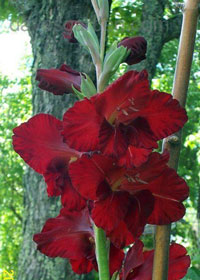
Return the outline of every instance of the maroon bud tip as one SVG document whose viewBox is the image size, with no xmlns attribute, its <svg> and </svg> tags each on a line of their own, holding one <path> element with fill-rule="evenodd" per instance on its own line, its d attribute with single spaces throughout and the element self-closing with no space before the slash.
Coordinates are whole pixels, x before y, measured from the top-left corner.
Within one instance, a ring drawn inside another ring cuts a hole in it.
<svg viewBox="0 0 200 280">
<path fill-rule="evenodd" d="M 74 35 L 73 28 L 73 27 L 75 24 L 79 24 L 83 26 L 85 29 L 86 27 L 87 26 L 83 23 L 79 21 L 74 20 L 70 20 L 66 22 L 65 25 L 65 30 L 63 34 L 64 36 L 64 38 L 69 39 L 67 40 L 71 43 L 77 43 L 77 41 Z"/>
<path fill-rule="evenodd" d="M 122 39 L 118 45 L 119 46 L 123 46 L 127 48 L 130 52 L 129 56 L 127 57 L 125 62 L 129 65 L 137 64 L 138 63 L 145 59 L 146 59 L 147 43 L 147 42 L 144 37 L 125 37 L 123 40 Z"/>
</svg>

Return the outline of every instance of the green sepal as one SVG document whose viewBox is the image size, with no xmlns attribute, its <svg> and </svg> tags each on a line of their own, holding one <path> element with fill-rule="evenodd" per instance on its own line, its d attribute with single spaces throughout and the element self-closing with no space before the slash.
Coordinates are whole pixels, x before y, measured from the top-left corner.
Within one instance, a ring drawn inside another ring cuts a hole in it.
<svg viewBox="0 0 200 280">
<path fill-rule="evenodd" d="M 113 275 L 111 279 L 112 280 L 119 280 L 119 274 L 117 270 Z"/>
<path fill-rule="evenodd" d="M 110 78 L 117 70 L 120 64 L 125 61 L 130 52 L 128 49 L 122 46 L 119 47 L 118 48 L 116 43 L 113 43 L 113 44 L 110 48 L 106 54 L 103 66 L 103 71 L 100 76 L 100 83 L 104 89 L 107 85 Z"/>
<path fill-rule="evenodd" d="M 93 39 L 93 40 L 96 44 L 96 49 L 98 49 L 98 53 L 100 51 L 99 40 L 95 31 L 90 21 L 88 21 L 88 30 L 87 28 L 88 31 L 91 35 Z"/>
<path fill-rule="evenodd" d="M 125 61 L 126 58 L 129 52 L 126 47 L 121 46 L 114 49 L 106 59 L 103 66 L 103 71 L 111 73 L 111 75 L 115 73 L 117 70 L 120 64 Z"/>
<path fill-rule="evenodd" d="M 78 98 L 80 100 L 84 99 L 84 97 L 85 97 L 83 93 L 79 91 L 72 85 L 72 90 L 73 88 L 74 93 Z"/>
<path fill-rule="evenodd" d="M 106 64 L 107 61 L 110 56 L 117 48 L 117 43 L 118 45 L 117 41 L 114 41 L 112 45 L 110 47 L 106 53 L 104 60 L 104 64 Z"/>
<path fill-rule="evenodd" d="M 99 42 L 97 36 L 90 22 L 88 24 L 88 29 L 84 28 L 82 25 L 78 24 L 74 25 L 73 29 L 74 35 L 78 42 L 90 52 L 92 59 L 94 64 L 100 63 L 100 58 L 99 49 L 100 51 Z"/>
<path fill-rule="evenodd" d="M 89 98 L 90 97 L 97 93 L 96 87 L 95 87 L 93 82 L 88 75 L 84 73 L 84 75 L 81 75 L 81 93 L 85 96 Z"/>
</svg>

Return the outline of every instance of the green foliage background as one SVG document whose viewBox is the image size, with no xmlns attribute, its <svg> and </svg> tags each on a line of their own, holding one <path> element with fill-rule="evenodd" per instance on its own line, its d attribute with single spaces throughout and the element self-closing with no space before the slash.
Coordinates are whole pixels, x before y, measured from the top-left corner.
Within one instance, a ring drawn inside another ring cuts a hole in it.
<svg viewBox="0 0 200 280">
<path fill-rule="evenodd" d="M 25 167 L 23 161 L 13 152 L 11 143 L 12 129 L 22 122 L 27 120 L 31 114 L 31 93 L 30 78 L 27 76 L 20 80 L 11 81 L 6 77 L 0 76 L 0 152 L 1 156 L 0 167 L 0 267 L 0 280 L 2 276 L 1 271 L 3 269 L 9 270 L 13 269 L 17 274 L 17 259 L 22 238 L 23 192 L 23 174 Z M 187 213 L 183 219 L 172 226 L 172 240 L 180 243 L 186 246 L 192 261 L 192 265 L 187 276 L 183 279 L 192 280 L 200 279 L 200 174 L 199 168 L 200 164 L 200 120 L 199 122 L 200 104 L 199 96 L 200 92 L 200 72 L 199 68 L 200 62 L 200 32 L 198 31 L 188 95 L 188 99 L 186 108 L 188 113 L 189 119 L 183 130 L 183 142 L 178 173 L 184 177 L 190 187 L 190 198 L 186 201 Z M 112 10 L 110 19 L 108 44 L 127 36 L 133 36 L 138 35 L 142 11 L 142 1 L 120 0 L 114 0 L 112 6 Z M 167 92 L 172 92 L 173 78 L 178 48 L 178 40 L 173 40 L 165 45 L 162 52 L 155 76 L 152 83 L 152 87 Z M 0 1 L 3 6 L 0 13 L 0 21 L 7 19 L 18 22 L 19 18 L 11 4 L 7 1 Z M 174 15 L 181 11 L 173 3 L 173 1 L 169 1 L 166 11 L 166 18 Z M 151 248 L 153 245 L 153 236 L 147 234 L 143 237 L 146 247 Z M 125 71 L 127 67 L 122 65 L 119 72 Z"/>
</svg>

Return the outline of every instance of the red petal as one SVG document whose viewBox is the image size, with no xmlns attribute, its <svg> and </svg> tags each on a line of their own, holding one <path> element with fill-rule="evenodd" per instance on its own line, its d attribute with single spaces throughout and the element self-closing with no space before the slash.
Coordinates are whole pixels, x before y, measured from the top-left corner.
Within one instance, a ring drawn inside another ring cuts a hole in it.
<svg viewBox="0 0 200 280">
<path fill-rule="evenodd" d="M 147 109 L 146 107 L 146 112 L 144 112 L 144 115 L 146 115 L 147 119 L 152 130 L 157 139 L 161 139 L 166 137 L 177 131 L 181 128 L 182 128 L 186 121 L 187 121 L 187 117 L 185 109 L 182 108 L 177 100 L 172 98 L 172 96 L 166 93 L 157 91 L 153 91 L 151 95 L 149 101 L 149 105 Z"/>
<path fill-rule="evenodd" d="M 141 117 L 146 119 L 153 133 L 157 140 L 162 139 L 166 137 L 179 130 L 184 124 L 187 120 L 187 116 L 185 110 L 182 108 L 177 100 L 173 99 L 171 95 L 163 92 L 155 91 L 149 91 L 148 95 L 146 96 L 145 103 L 143 103 L 143 107 L 139 108 L 135 107 L 140 111 L 136 112 L 127 109 L 127 115 L 120 115 L 120 121 L 124 123 L 130 122 L 137 117 Z"/>
<path fill-rule="evenodd" d="M 95 102 L 96 109 L 108 120 L 110 119 L 114 120 L 119 114 L 123 114 L 123 111 L 121 111 L 121 107 L 123 107 L 124 103 L 128 102 L 130 96 L 134 98 L 138 97 L 149 91 L 149 83 L 147 79 L 148 75 L 146 71 L 139 72 L 135 71 L 129 71 L 122 76 L 109 86 L 103 93 L 99 95 Z"/>
<path fill-rule="evenodd" d="M 177 175 L 176 171 L 170 168 L 166 168 L 166 169 L 162 175 L 156 179 L 150 184 L 149 184 L 148 188 L 153 194 L 155 198 L 155 204 L 154 209 L 151 215 L 148 220 L 148 223 L 161 225 L 166 224 L 177 221 L 183 217 L 185 213 L 185 208 L 181 202 L 187 198 L 189 193 L 189 189 L 185 181 Z"/>
<path fill-rule="evenodd" d="M 94 268 L 92 262 L 89 260 L 85 258 L 81 258 L 83 259 L 74 260 L 70 260 L 70 265 L 71 263 L 72 269 L 73 271 L 78 274 L 85 274 L 90 272 Z"/>
<path fill-rule="evenodd" d="M 149 189 L 148 184 L 158 177 L 164 172 L 167 167 L 167 163 L 169 159 L 169 155 L 167 153 L 161 154 L 154 152 L 149 155 L 149 159 L 143 164 L 140 167 L 136 168 L 131 168 L 133 169 L 127 171 L 125 177 L 126 178 L 122 183 L 120 189 L 128 191 L 133 194 L 137 192 L 145 189 Z"/>
<path fill-rule="evenodd" d="M 47 185 L 47 192 L 49 196 L 56 196 L 61 194 L 62 190 L 67 182 L 69 176 L 68 175 L 68 169 L 67 171 L 68 164 L 68 160 L 65 158 L 54 158 L 49 164 L 45 173 L 44 174 L 45 181 Z"/>
<path fill-rule="evenodd" d="M 75 210 L 79 211 L 85 207 L 86 206 L 86 202 L 84 198 L 80 196 L 80 195 L 74 188 L 71 183 L 69 179 L 68 179 L 65 186 L 62 190 L 61 197 L 62 204 L 66 209 L 71 210 Z"/>
<path fill-rule="evenodd" d="M 100 126 L 104 118 L 99 114 L 97 112 L 94 105 L 90 100 L 84 98 L 84 100 L 76 102 L 73 107 L 68 110 L 64 115 L 63 121 L 64 129 L 63 133 L 66 143 L 71 147 L 77 150 L 82 151 L 93 151 L 98 149 L 98 138 Z"/>
<path fill-rule="evenodd" d="M 110 158 L 100 155 L 96 154 L 91 157 L 86 156 L 88 155 L 83 155 L 80 159 L 75 162 L 71 163 L 69 167 L 69 172 L 73 185 L 81 195 L 87 199 L 95 200 L 104 195 L 109 195 L 110 191 L 110 187 L 105 180 L 107 176 L 108 171 L 113 168 L 114 160 Z"/>
<path fill-rule="evenodd" d="M 143 233 L 145 225 L 147 224 L 147 220 L 148 218 L 151 214 L 153 210 L 154 204 L 154 198 L 151 193 L 151 192 L 146 190 L 138 193 L 134 196 L 131 197 L 131 202 L 126 216 L 124 220 L 126 224 L 128 229 L 132 234 L 134 239 L 135 239 L 139 238 L 142 233 Z"/>
<path fill-rule="evenodd" d="M 79 153 L 69 148 L 68 145 L 63 142 L 63 138 L 61 134 L 62 126 L 62 122 L 54 117 L 50 115 L 46 114 L 38 114 L 30 119 L 28 122 L 22 124 L 14 129 L 13 143 L 14 149 L 24 160 L 31 167 L 37 172 L 41 174 L 45 173 L 49 164 L 56 158 L 64 158 L 69 161 L 71 157 L 79 157 Z"/>
<path fill-rule="evenodd" d="M 138 253 L 133 247 L 131 248 L 132 258 L 130 258 L 130 264 L 126 270 L 125 271 L 125 275 L 127 276 L 122 279 L 125 280 L 152 280 L 153 260 L 154 254 L 154 250 L 144 252 L 143 254 L 144 258 L 144 262 L 140 264 L 139 262 L 137 265 L 137 259 Z M 169 261 L 168 280 L 177 280 L 181 279 L 185 276 L 190 265 L 190 257 L 185 255 L 187 254 L 187 253 L 184 247 L 180 245 L 176 244 L 172 244 L 170 247 L 169 252 Z M 131 266 L 131 260 L 133 263 L 136 259 L 136 264 L 132 265 L 133 272 L 130 270 Z M 125 262 L 125 267 L 126 265 L 126 260 Z M 129 270 L 129 274 L 127 273 Z"/>
<path fill-rule="evenodd" d="M 150 127 L 148 123 L 144 118 L 138 117 L 128 125 L 129 131 L 129 143 L 134 146 L 143 148 L 150 149 L 157 148 L 158 146 L 156 140 L 157 142 L 157 140 Z"/>
<path fill-rule="evenodd" d="M 130 201 L 129 200 L 129 194 L 126 192 L 112 192 L 108 197 L 103 200 L 97 201 L 94 203 L 94 207 L 92 211 L 92 218 L 97 226 L 102 228 L 107 231 L 111 231 L 119 225 L 120 221 L 122 221 L 124 218 L 127 212 Z"/>
<path fill-rule="evenodd" d="M 124 259 L 124 255 L 125 255 L 123 251 L 124 250 L 117 249 L 116 247 L 111 244 L 110 249 L 109 263 L 110 275 L 112 276 L 114 272 L 119 271 L 121 269 L 123 260 Z"/>
<path fill-rule="evenodd" d="M 71 212 L 64 208 L 63 208 L 60 213 L 56 218 L 48 219 L 43 228 L 41 233 L 34 235 L 34 241 L 38 244 L 37 249 L 41 251 L 44 254 L 50 257 L 61 257 L 66 258 L 77 259 L 90 256 L 94 253 L 93 242 L 90 241 L 93 233 L 91 225 L 89 219 L 89 215 L 87 209 L 78 212 L 76 211 Z"/>
<path fill-rule="evenodd" d="M 109 155 L 118 157 L 122 155 L 126 152 L 128 145 L 128 141 L 123 133 L 123 132 L 120 126 L 118 127 L 114 127 L 109 124 L 106 120 L 104 120 L 101 126 L 101 128 L 99 134 L 99 147 L 102 152 L 106 155 Z"/>
<path fill-rule="evenodd" d="M 116 228 L 112 231 L 111 232 L 107 232 L 107 236 L 108 236 L 113 244 L 118 248 L 123 248 L 133 243 L 134 241 L 134 239 L 132 235 L 128 229 L 127 230 L 127 226 L 124 221 L 121 221 Z"/>
<path fill-rule="evenodd" d="M 131 271 L 132 270 L 136 268 L 144 263 L 143 249 L 144 245 L 140 240 L 137 240 L 134 244 L 129 250 L 126 256 L 123 270 L 123 274 L 122 279 L 124 280 L 128 279 L 128 276 Z M 140 279 L 143 280 L 143 278 Z"/>
<path fill-rule="evenodd" d="M 126 166 L 126 168 L 132 168 L 133 166 L 138 167 L 144 163 L 148 160 L 148 157 L 151 152 L 151 150 L 149 149 L 140 148 L 129 145 L 125 155 L 120 158 L 118 162 L 119 165 L 122 166 Z"/>
<path fill-rule="evenodd" d="M 190 257 L 185 255 L 187 254 L 187 252 L 185 248 L 178 244 L 174 243 L 170 246 L 169 255 L 170 261 L 169 268 L 168 279 L 171 280 L 177 280 L 181 279 L 186 275 L 187 271 L 190 266 Z"/>
</svg>

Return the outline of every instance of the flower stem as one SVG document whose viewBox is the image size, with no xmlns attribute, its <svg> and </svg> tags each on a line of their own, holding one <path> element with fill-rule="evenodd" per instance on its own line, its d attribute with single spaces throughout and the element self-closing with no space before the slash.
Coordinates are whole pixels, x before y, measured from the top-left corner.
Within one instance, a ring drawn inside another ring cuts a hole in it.
<svg viewBox="0 0 200 280">
<path fill-rule="evenodd" d="M 98 266 L 99 274 L 99 280 L 110 280 L 109 265 L 109 248 L 105 233 L 103 229 L 99 228 L 94 224 L 95 241 L 96 251 L 96 257 Z M 104 18 L 98 18 L 98 19 L 101 26 L 101 30 L 100 49 L 100 63 L 99 63 L 95 65 L 96 69 L 97 85 L 97 92 L 100 92 L 100 88 L 103 92 L 104 88 L 104 86 L 100 81 L 100 76 L 102 72 L 103 68 L 104 55 L 105 51 L 106 33 L 107 21 L 106 17 L 102 17 Z M 92 1 L 93 6 L 96 10 L 97 18 L 99 16 L 99 12 L 98 8 L 95 3 L 97 3 L 96 1 Z"/>
<path fill-rule="evenodd" d="M 109 260 L 107 242 L 105 234 L 103 230 L 103 229 L 96 227 L 96 225 L 94 225 L 95 240 L 96 248 L 96 257 L 98 265 L 99 273 L 99 280 L 109 280 L 110 278 L 108 263 Z"/>
<path fill-rule="evenodd" d="M 100 57 L 103 65 L 104 55 L 105 50 L 106 36 L 107 21 L 106 19 L 102 19 L 101 24 L 101 34 L 100 49 Z"/>
<path fill-rule="evenodd" d="M 173 97 L 179 101 L 182 106 L 185 106 L 189 81 L 190 73 L 191 66 L 194 47 L 197 24 L 198 16 L 198 8 L 199 0 L 186 0 L 185 3 L 182 28 L 177 61 L 174 81 L 173 88 Z M 168 258 L 170 238 L 170 225 L 166 225 L 164 226 L 156 226 L 155 244 L 156 242 L 155 249 L 154 258 L 153 273 L 152 280 L 168 280 Z M 178 140 L 177 143 L 171 143 L 170 137 L 164 140 L 163 145 L 163 149 L 169 150 L 170 154 L 170 159 L 168 165 L 173 168 L 177 170 L 180 150 L 181 138 L 181 130 L 176 135 Z"/>
</svg>

